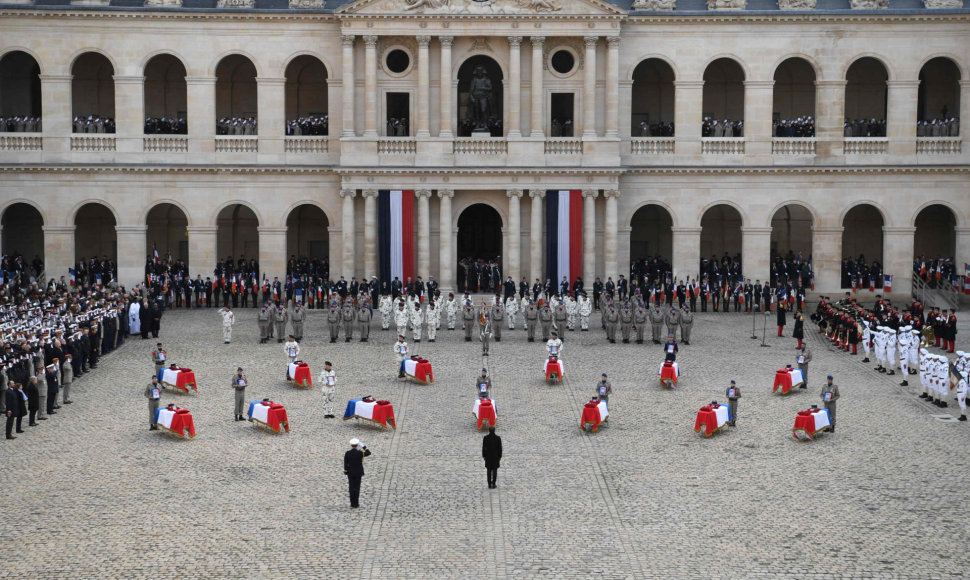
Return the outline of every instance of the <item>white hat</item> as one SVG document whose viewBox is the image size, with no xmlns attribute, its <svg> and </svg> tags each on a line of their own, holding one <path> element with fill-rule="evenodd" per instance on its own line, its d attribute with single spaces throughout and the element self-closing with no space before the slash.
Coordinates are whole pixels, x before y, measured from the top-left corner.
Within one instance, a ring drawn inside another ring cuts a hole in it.
<svg viewBox="0 0 970 580">
<path fill-rule="evenodd" d="M 961 357 L 967 356 L 965 355 L 967 354 L 963 351 L 956 351 L 956 354 Z"/>
<path fill-rule="evenodd" d="M 354 438 L 350 440 L 350 445 L 353 446 L 358 446 L 360 443 L 359 439 L 355 438 Z"/>
</svg>

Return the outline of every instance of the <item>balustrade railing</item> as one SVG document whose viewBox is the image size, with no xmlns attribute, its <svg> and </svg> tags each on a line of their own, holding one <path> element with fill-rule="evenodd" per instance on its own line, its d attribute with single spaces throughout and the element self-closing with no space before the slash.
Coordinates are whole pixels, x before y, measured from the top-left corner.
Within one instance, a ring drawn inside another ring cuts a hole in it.
<svg viewBox="0 0 970 580">
<path fill-rule="evenodd" d="M 917 154 L 932 155 L 941 155 L 960 154 L 962 151 L 962 137 L 917 137 Z"/>
<path fill-rule="evenodd" d="M 861 154 L 865 155 L 882 154 L 888 153 L 888 138 L 884 137 L 844 137 L 844 154 Z"/>
<path fill-rule="evenodd" d="M 667 155 L 674 154 L 675 150 L 675 139 L 672 137 L 635 137 L 631 139 L 631 153 L 635 155 Z"/>
<path fill-rule="evenodd" d="M 42 150 L 42 138 L 40 134 L 18 134 L 4 133 L 0 135 L 0 151 L 38 151 Z"/>
<path fill-rule="evenodd" d="M 409 137 L 397 138 L 380 138 L 378 141 L 378 153 L 382 154 L 401 155 L 416 154 L 416 139 Z"/>
<path fill-rule="evenodd" d="M 743 137 L 704 137 L 702 140 L 702 154 L 743 155 L 745 152 L 745 142 Z"/>
<path fill-rule="evenodd" d="M 71 151 L 96 152 L 116 151 L 116 138 L 113 136 L 72 136 L 70 139 Z"/>
<path fill-rule="evenodd" d="M 329 138 L 326 136 L 286 136 L 284 143 L 284 151 L 288 153 L 313 154 L 323 154 L 328 153 Z"/>
<path fill-rule="evenodd" d="M 792 138 L 782 137 L 782 138 L 772 138 L 772 153 L 778 155 L 816 155 L 816 138 Z"/>
<path fill-rule="evenodd" d="M 143 150 L 146 152 L 188 152 L 188 138 L 184 136 L 147 136 L 143 138 Z"/>
<path fill-rule="evenodd" d="M 545 141 L 544 150 L 545 154 L 558 155 L 581 155 L 583 152 L 583 142 L 581 138 L 571 137 L 565 138 L 550 138 Z"/>
<path fill-rule="evenodd" d="M 215 151 L 222 153 L 247 153 L 258 152 L 258 138 L 255 136 L 215 136 Z"/>
</svg>

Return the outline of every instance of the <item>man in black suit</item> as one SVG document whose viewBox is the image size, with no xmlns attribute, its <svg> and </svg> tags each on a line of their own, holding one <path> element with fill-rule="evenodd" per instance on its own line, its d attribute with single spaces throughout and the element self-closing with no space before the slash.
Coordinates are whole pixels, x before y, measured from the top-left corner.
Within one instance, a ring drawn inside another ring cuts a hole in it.
<svg viewBox="0 0 970 580">
<path fill-rule="evenodd" d="M 363 458 L 372 455 L 365 445 L 362 445 L 358 439 L 355 438 L 350 441 L 351 449 L 345 453 L 344 462 L 344 473 L 348 476 L 351 508 L 358 508 L 361 479 L 364 474 L 363 462 Z"/>
<path fill-rule="evenodd" d="M 40 408 L 39 392 L 36 377 L 30 379 L 25 390 L 27 397 L 27 409 L 29 412 L 29 426 L 37 426 L 36 419 L 37 413 Z M 39 420 L 46 420 L 46 417 L 40 417 Z"/>
<path fill-rule="evenodd" d="M 16 439 L 12 434 L 12 428 L 16 422 L 16 433 L 23 433 L 22 426 L 22 417 L 27 414 L 25 403 L 20 385 L 10 381 L 5 392 L 6 418 L 6 439 Z"/>
<path fill-rule="evenodd" d="M 496 488 L 497 473 L 502 455 L 502 445 L 500 436 L 496 435 L 494 427 L 489 427 L 489 433 L 483 438 L 482 453 L 487 471 L 487 482 L 490 489 Z"/>
</svg>

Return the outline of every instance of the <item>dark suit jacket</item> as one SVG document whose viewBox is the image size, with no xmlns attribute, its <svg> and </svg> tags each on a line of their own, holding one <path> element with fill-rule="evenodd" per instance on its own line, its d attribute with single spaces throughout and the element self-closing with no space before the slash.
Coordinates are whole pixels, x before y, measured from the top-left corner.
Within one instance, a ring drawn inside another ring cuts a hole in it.
<svg viewBox="0 0 970 580">
<path fill-rule="evenodd" d="M 28 382 L 24 389 L 28 398 L 28 410 L 39 410 L 39 393 L 37 385 Z"/>
<path fill-rule="evenodd" d="M 371 455 L 370 451 L 366 449 L 363 450 L 352 448 L 345 453 L 344 462 L 344 468 L 346 475 L 354 477 L 360 477 L 364 475 L 363 458 Z"/>
<path fill-rule="evenodd" d="M 5 392 L 5 402 L 7 411 L 12 411 L 12 416 L 15 417 L 23 416 L 27 414 L 22 397 L 21 392 L 13 389 L 7 388 Z"/>
<path fill-rule="evenodd" d="M 485 460 L 487 469 L 495 469 L 499 468 L 502 455 L 502 444 L 500 436 L 490 433 L 483 438 L 482 451 L 482 455 Z"/>
</svg>

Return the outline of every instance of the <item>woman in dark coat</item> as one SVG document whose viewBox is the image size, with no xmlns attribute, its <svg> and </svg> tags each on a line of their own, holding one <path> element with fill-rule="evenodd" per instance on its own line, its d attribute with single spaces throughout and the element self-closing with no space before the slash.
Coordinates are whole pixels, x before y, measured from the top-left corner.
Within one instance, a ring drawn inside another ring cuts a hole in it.
<svg viewBox="0 0 970 580">
<path fill-rule="evenodd" d="M 777 304 L 777 315 L 778 337 L 783 337 L 783 329 L 786 323 L 785 303 L 781 295 L 778 295 Z"/>
<path fill-rule="evenodd" d="M 792 337 L 798 340 L 797 348 L 800 349 L 802 348 L 804 336 L 804 320 L 802 312 L 800 310 L 796 312 L 793 333 Z"/>
</svg>

